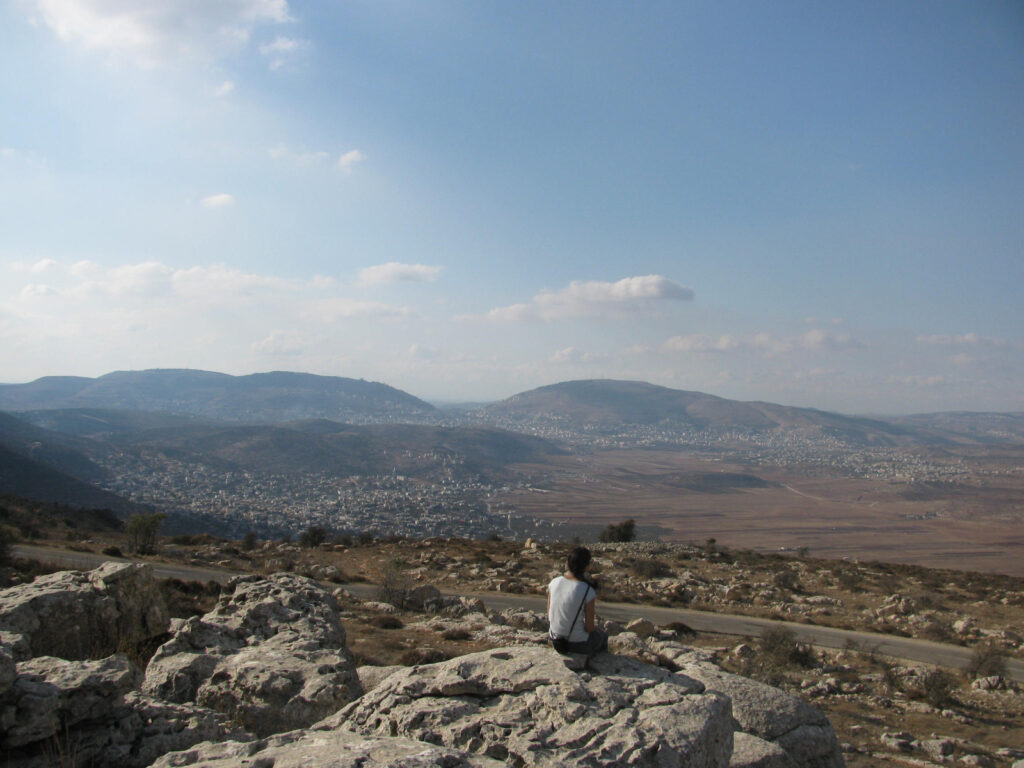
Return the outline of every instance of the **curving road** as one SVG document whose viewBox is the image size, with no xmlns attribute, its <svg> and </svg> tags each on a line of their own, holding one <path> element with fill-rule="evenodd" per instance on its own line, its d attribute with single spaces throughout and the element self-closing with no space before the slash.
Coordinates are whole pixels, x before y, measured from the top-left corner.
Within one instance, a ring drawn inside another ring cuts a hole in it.
<svg viewBox="0 0 1024 768">
<path fill-rule="evenodd" d="M 598 602 L 600 617 L 625 623 L 639 617 L 646 618 L 659 625 L 682 622 L 696 631 L 743 637 L 758 637 L 769 627 L 782 627 L 793 631 L 799 640 L 816 646 L 839 649 L 852 646 L 862 650 L 902 659 L 960 669 L 965 668 L 974 656 L 970 648 L 904 637 L 779 621 L 746 616 L 633 604 Z M 72 568 L 92 568 L 106 561 L 130 561 L 124 558 L 16 544 L 12 549 L 15 556 L 41 560 Z M 241 573 L 220 569 L 151 562 L 154 572 L 159 578 L 224 582 Z M 465 593 L 485 600 L 489 609 L 523 608 L 542 613 L 545 609 L 545 598 L 540 596 L 488 592 L 484 593 Z M 345 584 L 344 588 L 361 598 L 376 597 L 377 586 L 369 584 Z M 1007 658 L 1007 675 L 1016 682 L 1024 682 L 1024 662 Z"/>
</svg>

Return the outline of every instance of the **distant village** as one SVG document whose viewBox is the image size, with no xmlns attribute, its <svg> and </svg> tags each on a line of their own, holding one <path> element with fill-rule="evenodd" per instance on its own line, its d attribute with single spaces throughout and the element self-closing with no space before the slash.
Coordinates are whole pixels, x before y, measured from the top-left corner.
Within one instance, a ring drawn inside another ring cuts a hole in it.
<svg viewBox="0 0 1024 768">
<path fill-rule="evenodd" d="M 158 454 L 128 456 L 123 454 L 106 467 L 112 475 L 105 488 L 135 501 L 186 517 L 203 527 L 240 538 L 251 530 L 263 536 L 286 536 L 320 525 L 331 532 L 424 537 L 440 535 L 482 539 L 497 536 L 561 538 L 567 534 L 559 524 L 518 515 L 514 508 L 496 499 L 506 491 L 530 487 L 536 477 L 496 483 L 449 466 L 444 478 L 407 477 L 396 470 L 390 474 L 337 476 L 320 473 L 280 473 L 230 470 Z M 854 478 L 867 478 L 912 484 L 930 484 L 960 482 L 972 471 L 958 458 L 940 464 L 914 452 L 896 448 L 853 448 L 838 438 L 818 434 L 808 437 L 796 433 L 702 432 L 647 426 L 608 432 L 581 432 L 553 422 L 524 428 L 521 424 L 497 425 L 560 442 L 581 451 L 661 447 L 697 451 L 712 459 L 825 471 Z"/>
</svg>

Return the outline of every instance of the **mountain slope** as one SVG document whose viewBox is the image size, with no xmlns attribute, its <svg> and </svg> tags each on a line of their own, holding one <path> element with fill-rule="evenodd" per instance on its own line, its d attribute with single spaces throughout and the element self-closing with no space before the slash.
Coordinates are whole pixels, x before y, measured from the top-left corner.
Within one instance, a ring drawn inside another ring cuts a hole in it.
<svg viewBox="0 0 1024 768">
<path fill-rule="evenodd" d="M 775 431 L 834 437 L 849 443 L 891 445 L 916 443 L 924 439 L 921 434 L 911 429 L 879 420 L 847 416 L 811 409 L 790 407 L 760 402 L 739 402 L 702 393 L 671 389 L 643 382 L 608 380 L 582 380 L 556 384 L 521 393 L 481 410 L 484 417 L 497 423 L 511 423 L 522 426 L 533 424 L 551 424 L 574 430 L 591 432 L 618 431 L 626 428 L 649 427 L 671 430 L 761 432 Z"/>
<path fill-rule="evenodd" d="M 164 412 L 251 423 L 270 423 L 302 418 L 323 418 L 359 422 L 377 422 L 424 418 L 436 412 L 432 405 L 385 384 L 360 380 L 300 373 L 275 372 L 238 376 L 195 370 L 156 369 L 144 371 L 119 371 L 93 379 L 50 377 L 26 384 L 0 386 L 0 409 L 25 411 L 77 408 L 121 409 Z"/>
<path fill-rule="evenodd" d="M 282 474 L 322 473 L 333 476 L 360 474 L 385 474 L 395 471 L 405 474 L 426 476 L 431 475 L 501 474 L 508 463 L 534 460 L 560 451 L 547 440 L 487 427 L 438 427 L 414 425 L 350 425 L 322 420 L 268 426 L 193 426 L 151 430 L 112 436 L 108 442 L 119 453 L 193 463 L 224 471 L 255 471 Z"/>
</svg>

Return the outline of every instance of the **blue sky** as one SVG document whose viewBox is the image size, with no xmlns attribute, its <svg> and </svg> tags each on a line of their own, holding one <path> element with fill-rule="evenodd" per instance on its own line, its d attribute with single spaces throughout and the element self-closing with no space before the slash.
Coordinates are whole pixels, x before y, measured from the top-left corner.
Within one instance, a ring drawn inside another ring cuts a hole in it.
<svg viewBox="0 0 1024 768">
<path fill-rule="evenodd" d="M 0 5 L 0 379 L 13 383 L 51 374 L 97 375 L 120 369 L 189 366 L 238 374 L 285 369 L 380 380 L 431 400 L 491 400 L 558 380 L 627 377 L 714 394 L 859 413 L 896 413 L 938 410 L 1024 410 L 1024 8 L 1017 2 L 707 3 L 288 2 L 281 0 L 14 0 Z"/>
</svg>

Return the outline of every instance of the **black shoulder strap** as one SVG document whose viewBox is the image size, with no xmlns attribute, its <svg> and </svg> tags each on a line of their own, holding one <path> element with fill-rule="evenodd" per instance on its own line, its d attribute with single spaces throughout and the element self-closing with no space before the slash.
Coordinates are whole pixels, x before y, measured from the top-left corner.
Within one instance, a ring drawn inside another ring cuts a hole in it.
<svg viewBox="0 0 1024 768">
<path fill-rule="evenodd" d="M 570 636 L 581 611 L 586 602 L 587 597 L 591 588 L 588 583 L 584 582 L 586 586 L 584 590 L 584 594 L 576 614 L 572 623 L 569 630 L 569 636 Z"/>
</svg>

